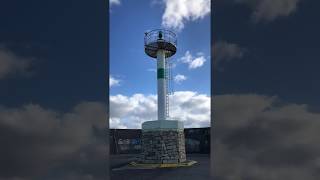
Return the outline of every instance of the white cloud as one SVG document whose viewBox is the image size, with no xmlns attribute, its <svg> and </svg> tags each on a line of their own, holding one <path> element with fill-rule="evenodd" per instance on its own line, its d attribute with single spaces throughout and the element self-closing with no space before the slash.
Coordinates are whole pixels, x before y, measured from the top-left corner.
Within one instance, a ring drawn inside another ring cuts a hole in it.
<svg viewBox="0 0 320 180">
<path fill-rule="evenodd" d="M 150 68 L 151 69 L 147 69 L 147 71 L 152 72 L 156 72 L 156 69 Z"/>
<path fill-rule="evenodd" d="M 215 128 L 213 145 L 214 149 L 213 154 L 216 158 L 214 161 L 216 168 L 216 175 L 226 180 L 241 179 L 245 179 L 249 177 L 253 179 L 266 180 L 274 180 L 283 179 L 298 180 L 303 179 L 314 180 L 318 179 L 313 174 L 317 173 L 319 169 L 317 158 L 319 157 L 320 145 L 319 145 L 320 113 L 310 111 L 308 106 L 304 104 L 286 103 L 282 102 L 276 97 L 251 94 L 233 94 L 228 95 L 220 95 L 213 97 L 213 103 L 214 124 Z"/>
<path fill-rule="evenodd" d="M 210 13 L 210 4 L 211 0 L 164 0 L 165 6 L 165 11 L 162 17 L 162 26 L 166 27 L 167 28 L 172 28 L 178 30 L 178 31 L 183 29 L 186 22 L 189 21 L 193 21 L 204 18 L 204 17 Z"/>
<path fill-rule="evenodd" d="M 107 124 L 106 104 L 99 102 L 82 102 L 73 107 L 69 112 L 60 112 L 56 110 L 45 108 L 38 104 L 27 104 L 16 108 L 0 106 L 0 127 L 1 131 L 5 137 L 10 137 L 10 141 L 2 138 L 0 142 L 5 149 L 0 150 L 1 154 L 6 154 L 5 159 L 10 160 L 10 164 L 5 161 L 0 161 L 0 167 L 8 167 L 4 170 L 0 170 L 0 180 L 4 177 L 14 180 L 15 179 L 37 179 L 43 177 L 43 174 L 51 174 L 58 169 L 63 169 L 62 176 L 69 173 L 76 173 L 79 175 L 90 166 L 96 169 L 105 168 L 98 159 L 103 159 L 106 153 L 105 132 Z M 101 179 L 99 174 L 95 173 L 94 179 Z M 69 178 L 59 177 L 56 179 L 67 179 Z M 94 173 L 93 171 L 87 171 L 86 173 Z M 55 164 L 53 169 L 52 164 Z M 5 176 L 1 176 L 5 173 Z"/>
<path fill-rule="evenodd" d="M 115 86 L 119 86 L 120 85 L 120 81 L 122 81 L 111 76 L 109 78 L 109 86 L 111 87 Z"/>
<path fill-rule="evenodd" d="M 26 75 L 29 73 L 31 73 L 27 70 L 31 67 L 32 59 L 29 59 L 17 56 L 17 55 L 10 51 L 6 49 L 4 49 L 0 47 L 0 79 L 3 79 L 9 76 L 10 75 L 19 74 Z"/>
<path fill-rule="evenodd" d="M 157 119 L 157 95 L 151 95 L 135 94 L 130 97 L 121 95 L 110 96 L 110 128 L 141 128 L 141 124 L 146 121 L 155 120 Z M 203 94 L 199 94 L 195 92 L 189 91 L 180 91 L 174 93 L 170 98 L 170 115 L 175 119 L 184 121 L 185 127 L 206 127 L 210 126 L 210 96 Z"/>
<path fill-rule="evenodd" d="M 110 128 L 124 129 L 128 129 L 129 128 L 122 123 L 120 118 L 109 118 L 109 124 Z"/>
<path fill-rule="evenodd" d="M 299 180 L 303 179 L 314 180 L 318 179 L 316 175 L 319 171 L 319 158 L 320 146 L 319 142 L 320 112 L 311 112 L 306 104 L 282 103 L 277 97 L 252 94 L 229 94 L 213 96 L 214 129 L 213 154 L 216 167 L 215 175 L 226 180 L 243 179 L 248 177 L 259 180 L 275 180 L 282 179 Z M 10 159 L 10 164 L 5 161 L 0 161 L 0 166 L 5 168 L 6 177 L 0 177 L 2 179 L 14 180 L 39 178 L 53 169 L 63 169 L 63 174 L 71 174 L 75 179 L 79 179 L 77 172 L 83 173 L 83 179 L 102 179 L 106 177 L 100 173 L 94 176 L 95 171 L 91 171 L 89 167 L 93 167 L 94 170 L 105 168 L 104 161 L 107 150 L 105 139 L 106 117 L 106 104 L 99 102 L 84 102 L 78 104 L 68 112 L 61 112 L 43 107 L 36 104 L 31 104 L 14 108 L 0 106 L 0 128 L 5 137 L 10 137 L 10 142 L 5 138 L 0 139 L 3 147 L 0 151 L 6 154 L 5 159 Z M 143 121 L 156 119 L 156 95 L 150 95 L 136 94 L 130 97 L 121 95 L 110 96 L 110 111 L 113 124 L 119 124 L 118 127 L 134 128 L 139 127 Z M 210 125 L 210 96 L 190 91 L 175 92 L 171 115 L 184 121 L 186 127 L 204 127 Z M 58 179 L 70 179 L 64 177 Z M 33 178 L 27 176 L 31 174 Z"/>
<path fill-rule="evenodd" d="M 240 59 L 242 58 L 245 52 L 245 49 L 234 43 L 224 42 L 226 41 L 221 41 L 214 44 L 214 63 L 217 65 L 223 61 L 230 62 L 231 60 Z"/>
<path fill-rule="evenodd" d="M 183 81 L 184 81 L 188 78 L 186 76 L 179 74 L 178 74 L 174 77 L 174 81 L 179 84 L 180 83 Z"/>
<path fill-rule="evenodd" d="M 186 51 L 185 55 L 178 60 L 180 62 L 188 64 L 188 68 L 191 69 L 195 69 L 200 67 L 203 66 L 203 65 L 206 60 L 206 58 L 205 58 L 203 53 L 199 52 L 197 53 L 197 57 L 195 57 L 188 51 Z"/>
<path fill-rule="evenodd" d="M 114 5 L 120 5 L 121 4 L 120 0 L 109 0 L 109 3 L 110 7 Z"/>
<path fill-rule="evenodd" d="M 288 16 L 295 12 L 299 3 L 302 0 L 234 0 L 236 1 L 234 2 L 247 4 L 253 11 L 252 17 L 255 22 L 262 21 L 270 21 L 274 20 L 279 17 L 283 17 Z"/>
<path fill-rule="evenodd" d="M 206 60 L 203 56 L 199 56 L 201 57 L 198 57 L 191 61 L 189 65 L 189 69 L 194 69 L 202 66 Z"/>
</svg>

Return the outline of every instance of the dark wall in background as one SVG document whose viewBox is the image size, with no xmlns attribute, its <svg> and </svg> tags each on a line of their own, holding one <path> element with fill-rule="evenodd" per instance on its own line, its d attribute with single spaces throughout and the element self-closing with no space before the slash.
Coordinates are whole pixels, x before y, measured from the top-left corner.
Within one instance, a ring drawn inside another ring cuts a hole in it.
<svg viewBox="0 0 320 180">
<path fill-rule="evenodd" d="M 141 147 L 141 129 L 110 129 L 110 154 L 136 154 L 140 153 Z M 185 136 L 186 149 L 187 153 L 195 153 L 210 154 L 210 128 L 189 128 L 184 130 Z"/>
</svg>

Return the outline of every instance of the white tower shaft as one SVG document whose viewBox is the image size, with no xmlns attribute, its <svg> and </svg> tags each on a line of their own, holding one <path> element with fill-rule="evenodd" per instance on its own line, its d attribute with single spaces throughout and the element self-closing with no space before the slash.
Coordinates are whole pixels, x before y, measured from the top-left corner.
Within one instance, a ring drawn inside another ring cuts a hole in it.
<svg viewBox="0 0 320 180">
<path fill-rule="evenodd" d="M 166 120 L 166 110 L 167 112 L 166 103 L 166 87 L 165 68 L 165 50 L 159 49 L 157 52 L 157 83 L 158 101 L 158 120 Z"/>
</svg>

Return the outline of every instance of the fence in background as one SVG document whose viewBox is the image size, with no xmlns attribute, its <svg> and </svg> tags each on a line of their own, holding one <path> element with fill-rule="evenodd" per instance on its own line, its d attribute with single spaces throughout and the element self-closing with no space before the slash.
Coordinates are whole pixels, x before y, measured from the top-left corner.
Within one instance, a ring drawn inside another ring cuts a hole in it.
<svg viewBox="0 0 320 180">
<path fill-rule="evenodd" d="M 110 129 L 110 154 L 136 154 L 140 153 L 141 149 L 141 129 Z M 185 135 L 186 153 L 193 153 L 210 154 L 210 128 L 189 128 L 184 130 Z"/>
</svg>

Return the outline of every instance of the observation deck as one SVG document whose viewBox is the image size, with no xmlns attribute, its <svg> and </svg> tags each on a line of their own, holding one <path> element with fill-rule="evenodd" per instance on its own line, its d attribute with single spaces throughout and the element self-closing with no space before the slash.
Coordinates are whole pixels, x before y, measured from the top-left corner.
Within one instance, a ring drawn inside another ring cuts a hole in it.
<svg viewBox="0 0 320 180">
<path fill-rule="evenodd" d="M 145 53 L 149 56 L 153 58 L 157 58 L 157 51 L 160 50 L 165 50 L 165 57 L 167 58 L 172 56 L 176 53 L 177 49 L 177 37 L 175 33 L 169 30 L 161 29 L 156 29 L 145 33 L 144 42 Z"/>
</svg>

